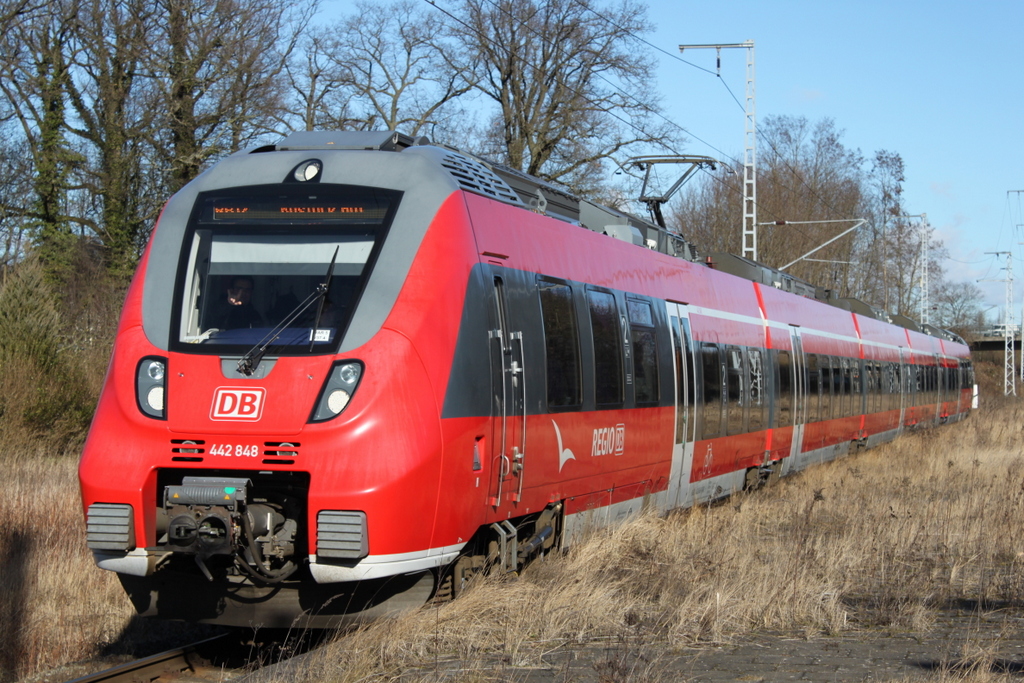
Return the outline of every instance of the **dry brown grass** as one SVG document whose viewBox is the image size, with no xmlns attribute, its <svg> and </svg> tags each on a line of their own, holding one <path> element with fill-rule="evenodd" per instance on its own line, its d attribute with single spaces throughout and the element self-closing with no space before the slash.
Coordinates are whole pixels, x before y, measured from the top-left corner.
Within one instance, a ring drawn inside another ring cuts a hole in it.
<svg viewBox="0 0 1024 683">
<path fill-rule="evenodd" d="M 21 676 L 94 655 L 99 648 L 117 638 L 133 613 L 114 574 L 97 570 L 84 544 L 85 531 L 76 476 L 77 462 L 74 457 L 24 453 L 2 459 L 4 473 L 0 480 L 0 595 L 0 681 L 16 680 Z"/>
<path fill-rule="evenodd" d="M 646 516 L 580 544 L 567 555 L 532 565 L 519 580 L 485 579 L 454 603 L 375 624 L 339 639 L 278 680 L 334 681 L 391 680 L 522 680 L 528 667 L 556 668 L 554 653 L 586 647 L 601 652 L 593 667 L 596 681 L 674 680 L 655 654 L 698 643 L 721 642 L 760 630 L 796 632 L 809 636 L 878 628 L 925 633 L 939 611 L 953 607 L 986 608 L 1024 603 L 1024 542 L 1017 533 L 1024 521 L 1024 463 L 1018 447 L 1024 430 L 1024 408 L 1019 401 L 991 397 L 986 411 L 945 429 L 910 435 L 898 442 L 782 481 L 774 488 L 664 518 Z M 1005 664 L 990 646 L 966 644 L 933 679 L 984 682 L 1006 678 Z"/>
<path fill-rule="evenodd" d="M 594 536 L 568 553 L 533 564 L 519 579 L 485 578 L 454 603 L 375 623 L 339 638 L 275 680 L 338 681 L 447 679 L 465 681 L 523 680 L 530 666 L 559 670 L 567 652 L 589 651 L 595 681 L 673 680 L 666 660 L 684 646 L 723 642 L 763 630 L 795 632 L 810 636 L 879 628 L 926 632 L 940 610 L 953 606 L 1024 605 L 1024 543 L 1019 534 L 1024 518 L 1024 462 L 1018 448 L 1024 429 L 1024 400 L 1006 400 L 989 390 L 982 410 L 965 423 L 906 437 L 899 442 L 788 478 L 769 489 L 663 518 L 648 516 Z M 73 459 L 26 453 L 4 460 L 5 474 L 0 484 L 0 681 L 93 655 L 131 626 L 131 610 L 113 575 L 95 568 L 86 550 Z M 960 652 L 950 654 L 948 669 L 933 672 L 935 680 L 993 681 L 1005 676 L 997 650 L 988 639 L 966 639 Z"/>
</svg>

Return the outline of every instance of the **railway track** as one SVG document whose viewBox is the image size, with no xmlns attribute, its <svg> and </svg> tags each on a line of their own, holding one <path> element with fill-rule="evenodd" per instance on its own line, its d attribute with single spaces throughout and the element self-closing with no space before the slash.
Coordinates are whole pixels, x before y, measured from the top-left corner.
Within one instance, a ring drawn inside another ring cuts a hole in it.
<svg viewBox="0 0 1024 683">
<path fill-rule="evenodd" d="M 275 644 L 255 643 L 249 638 L 239 638 L 238 632 L 221 635 L 126 663 L 89 675 L 68 681 L 72 683 L 148 683 L 173 681 L 177 683 L 208 683 L 213 680 L 222 683 L 234 680 L 240 680 L 267 661 L 281 662 L 316 645 L 309 642 L 299 643 L 287 654 Z"/>
</svg>

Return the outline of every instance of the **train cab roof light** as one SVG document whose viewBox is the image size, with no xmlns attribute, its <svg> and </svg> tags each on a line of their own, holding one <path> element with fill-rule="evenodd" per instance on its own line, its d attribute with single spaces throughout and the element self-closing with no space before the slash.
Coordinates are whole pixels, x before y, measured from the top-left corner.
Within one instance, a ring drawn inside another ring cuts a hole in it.
<svg viewBox="0 0 1024 683">
<path fill-rule="evenodd" d="M 308 183 L 317 183 L 320 181 L 323 164 L 319 159 L 310 159 L 301 163 L 293 169 L 290 175 L 290 179 L 297 182 Z"/>
</svg>

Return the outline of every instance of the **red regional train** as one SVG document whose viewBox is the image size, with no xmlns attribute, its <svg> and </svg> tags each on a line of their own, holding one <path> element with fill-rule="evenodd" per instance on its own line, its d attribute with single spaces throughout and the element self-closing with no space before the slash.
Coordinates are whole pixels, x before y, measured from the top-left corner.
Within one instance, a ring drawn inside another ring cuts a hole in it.
<svg viewBox="0 0 1024 683">
<path fill-rule="evenodd" d="M 697 260 L 688 242 L 653 224 L 569 195 L 534 178 L 395 132 L 302 133 L 223 159 L 173 196 L 162 211 L 126 300 L 106 381 L 79 467 L 88 544 L 99 567 L 115 572 L 142 615 L 230 625 L 323 627 L 454 594 L 480 569 L 513 572 L 532 556 L 569 543 L 587 526 L 615 523 L 645 508 L 664 511 L 708 501 L 896 437 L 905 430 L 960 420 L 970 413 L 974 379 L 968 347 L 955 335 L 883 314 L 747 260 L 720 254 Z"/>
</svg>

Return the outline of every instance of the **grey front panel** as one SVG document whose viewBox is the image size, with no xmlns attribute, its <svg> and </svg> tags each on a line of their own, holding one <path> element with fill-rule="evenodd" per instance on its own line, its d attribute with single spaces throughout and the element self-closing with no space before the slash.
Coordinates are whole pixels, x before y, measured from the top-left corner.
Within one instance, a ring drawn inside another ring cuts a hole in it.
<svg viewBox="0 0 1024 683">
<path fill-rule="evenodd" d="M 315 158 L 323 162 L 322 182 L 394 189 L 405 193 L 388 236 L 339 351 L 343 353 L 366 343 L 380 328 L 393 306 L 425 233 L 441 205 L 459 186 L 440 165 L 440 148 L 410 148 L 402 152 L 314 150 L 306 151 L 239 152 L 216 164 L 172 197 L 165 208 L 153 236 L 143 293 L 143 323 L 148 340 L 160 349 L 168 349 L 174 292 L 183 239 L 196 198 L 200 192 L 223 188 L 282 183 L 293 168 L 305 160 Z"/>
</svg>

